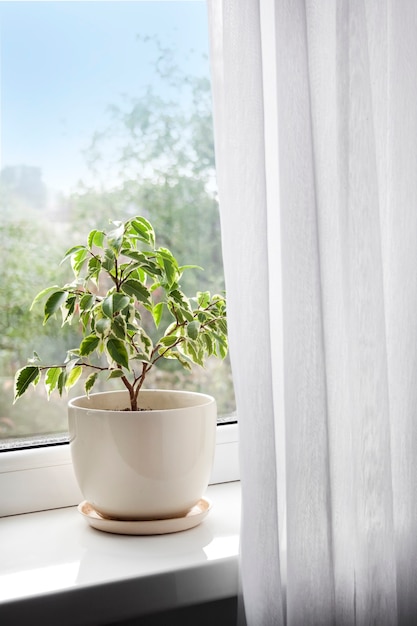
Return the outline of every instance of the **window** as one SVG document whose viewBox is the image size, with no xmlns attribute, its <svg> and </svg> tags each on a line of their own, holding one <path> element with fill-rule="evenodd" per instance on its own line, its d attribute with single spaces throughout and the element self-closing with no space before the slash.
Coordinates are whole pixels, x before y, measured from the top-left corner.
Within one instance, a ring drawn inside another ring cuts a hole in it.
<svg viewBox="0 0 417 626">
<path fill-rule="evenodd" d="M 84 239 L 90 228 L 106 228 L 110 219 L 123 219 L 138 214 L 147 216 L 165 240 L 159 242 L 170 248 L 182 260 L 203 266 L 206 271 L 183 286 L 185 291 L 202 287 L 217 291 L 223 287 L 219 218 L 216 193 L 211 112 L 206 7 L 204 2 L 0 2 L 1 42 L 1 98 L 0 243 L 4 258 L 0 279 L 0 448 L 7 449 L 38 443 L 66 441 L 66 398 L 48 397 L 41 384 L 13 406 L 13 374 L 35 350 L 45 361 L 62 360 L 77 329 L 69 328 L 66 337 L 56 333 L 59 320 L 42 328 L 42 307 L 29 312 L 31 301 L 39 290 L 65 276 L 66 266 L 61 266 L 62 277 L 56 277 L 56 269 L 66 249 Z M 147 386 L 184 386 L 216 395 L 221 416 L 234 413 L 233 385 L 229 363 L 211 362 L 205 370 L 194 370 L 190 376 L 166 364 L 155 372 Z M 83 394 L 82 382 L 71 394 Z"/>
</svg>

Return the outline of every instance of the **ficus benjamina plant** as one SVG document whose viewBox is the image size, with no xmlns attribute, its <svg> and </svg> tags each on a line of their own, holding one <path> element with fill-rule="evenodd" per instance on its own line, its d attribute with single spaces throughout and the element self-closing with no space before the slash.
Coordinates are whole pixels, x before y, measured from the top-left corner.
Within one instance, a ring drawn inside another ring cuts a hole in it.
<svg viewBox="0 0 417 626">
<path fill-rule="evenodd" d="M 109 232 L 94 229 L 89 233 L 86 245 L 77 245 L 67 251 L 62 261 L 70 261 L 74 277 L 74 281 L 61 287 L 56 285 L 44 289 L 35 297 L 31 308 L 44 301 L 44 323 L 57 314 L 62 314 L 62 326 L 76 323 L 81 327 L 82 336 L 79 346 L 68 351 L 63 362 L 51 365 L 43 364 L 37 352 L 15 375 L 15 402 L 32 385 L 36 386 L 43 377 L 48 396 L 55 390 L 61 395 L 75 384 L 85 370 L 85 391 L 88 396 L 100 375 L 110 379 L 118 378 L 130 394 L 130 410 L 139 410 L 138 397 L 147 375 L 160 359 L 174 359 L 188 370 L 193 363 L 202 366 L 209 355 L 224 359 L 228 349 L 226 314 L 226 301 L 224 295 L 212 295 L 207 291 L 197 292 L 194 297 L 187 297 L 181 289 L 180 280 L 184 272 L 202 268 L 192 265 L 180 265 L 168 248 L 156 246 L 155 233 L 151 223 L 143 217 L 137 216 L 124 222 L 113 221 Z M 153 332 L 144 330 L 144 317 L 154 325 Z"/>
</svg>

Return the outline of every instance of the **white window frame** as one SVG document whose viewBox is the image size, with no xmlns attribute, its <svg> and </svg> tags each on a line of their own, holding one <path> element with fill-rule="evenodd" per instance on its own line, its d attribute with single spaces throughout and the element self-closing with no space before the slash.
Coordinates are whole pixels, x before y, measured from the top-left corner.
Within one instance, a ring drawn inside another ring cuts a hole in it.
<svg viewBox="0 0 417 626">
<path fill-rule="evenodd" d="M 13 450 L 0 452 L 0 517 L 77 505 L 83 498 L 76 481 L 72 465 L 69 443 L 29 449 Z M 239 480 L 238 423 L 217 425 L 215 457 L 210 482 L 212 484 Z"/>
<path fill-rule="evenodd" d="M 76 481 L 71 460 L 70 447 L 68 443 L 56 444 L 24 449 L 0 450 L 0 517 L 77 505 L 83 498 Z M 239 479 L 238 423 L 218 424 L 215 457 L 210 484 L 235 481 Z"/>
</svg>

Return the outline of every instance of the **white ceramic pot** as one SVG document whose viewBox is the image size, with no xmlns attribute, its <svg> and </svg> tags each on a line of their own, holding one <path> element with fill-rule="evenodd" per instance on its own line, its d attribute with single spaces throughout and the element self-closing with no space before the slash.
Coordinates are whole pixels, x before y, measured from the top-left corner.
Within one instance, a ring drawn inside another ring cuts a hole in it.
<svg viewBox="0 0 417 626">
<path fill-rule="evenodd" d="M 143 390 L 140 395 L 141 405 L 145 410 L 134 412 L 122 410 L 130 405 L 127 391 L 101 393 L 75 398 L 69 402 L 68 409 L 71 454 L 76 477 L 83 496 L 98 512 L 107 517 L 125 520 L 165 519 L 182 516 L 197 503 L 207 488 L 214 456 L 217 410 L 214 398 L 203 394 L 179 391 Z"/>
</svg>

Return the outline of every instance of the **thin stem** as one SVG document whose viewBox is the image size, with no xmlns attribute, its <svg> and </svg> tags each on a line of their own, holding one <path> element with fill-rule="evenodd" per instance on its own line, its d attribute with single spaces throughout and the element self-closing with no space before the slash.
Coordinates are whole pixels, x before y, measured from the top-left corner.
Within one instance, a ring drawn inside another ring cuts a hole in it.
<svg viewBox="0 0 417 626">
<path fill-rule="evenodd" d="M 137 411 L 137 395 L 135 392 L 134 385 L 133 385 L 128 381 L 127 377 L 123 375 L 121 378 L 122 381 L 129 393 L 130 401 L 130 407 L 131 411 Z"/>
<path fill-rule="evenodd" d="M 138 410 L 138 399 L 139 393 L 142 387 L 145 380 L 146 375 L 152 367 L 154 363 L 148 364 L 147 365 L 144 361 L 142 364 L 142 372 L 141 376 L 136 379 L 134 385 L 136 384 L 136 388 L 134 392 L 135 400 L 134 405 L 135 403 L 136 408 L 131 410 Z"/>
<path fill-rule="evenodd" d="M 113 371 L 111 368 L 107 367 L 100 367 L 100 366 L 82 362 L 75 364 L 84 367 L 88 367 L 96 370 L 103 371 Z M 59 368 L 65 370 L 67 366 L 66 364 L 60 364 L 58 365 L 50 365 L 46 366 L 40 365 L 35 366 L 38 367 L 39 371 L 45 371 L 50 369 Z"/>
<path fill-rule="evenodd" d="M 116 289 L 118 293 L 120 290 L 120 283 L 118 277 L 118 261 L 116 257 L 114 261 L 115 273 L 115 279 Z"/>
</svg>

